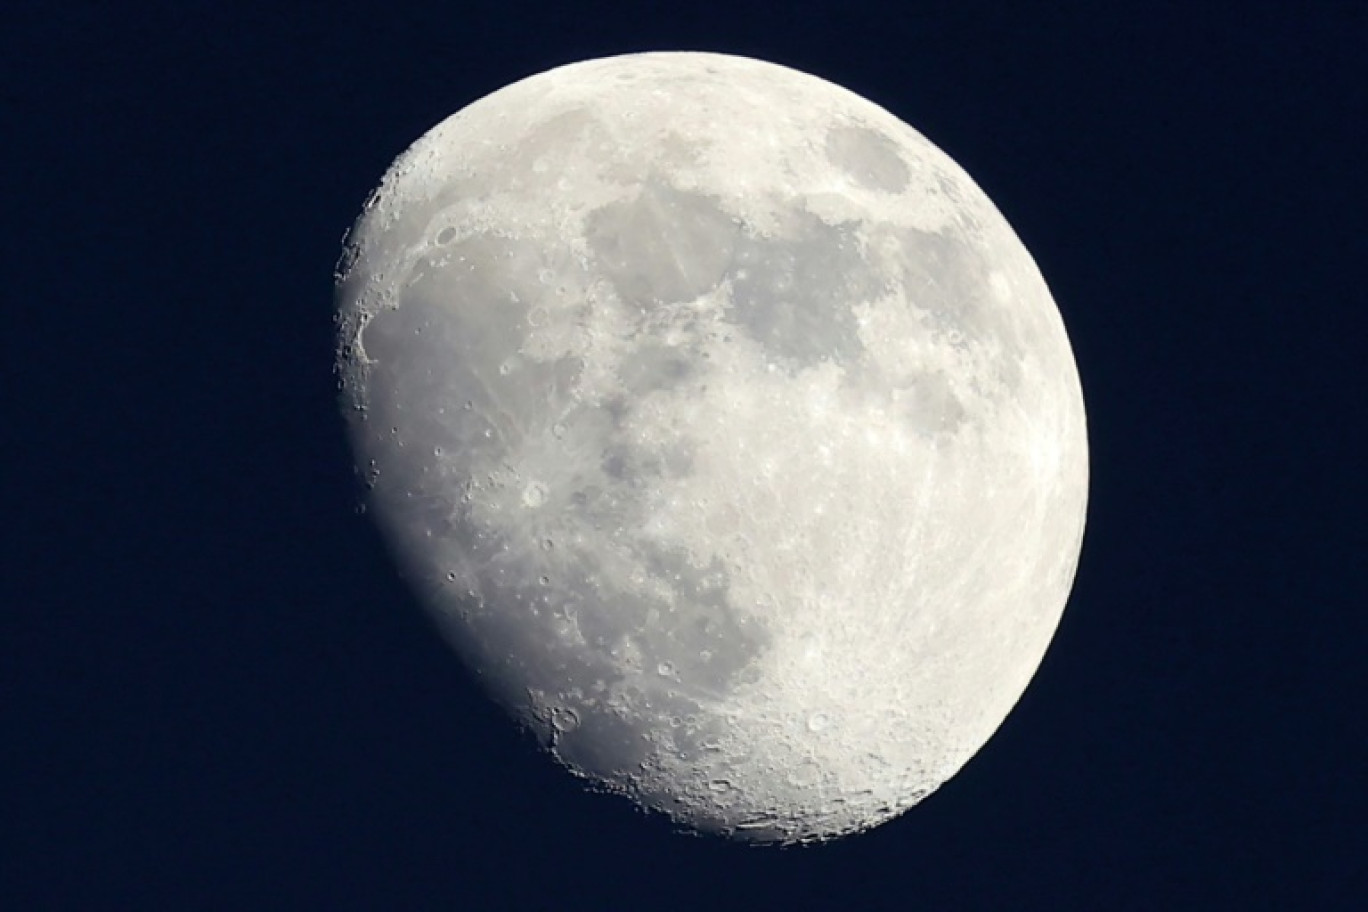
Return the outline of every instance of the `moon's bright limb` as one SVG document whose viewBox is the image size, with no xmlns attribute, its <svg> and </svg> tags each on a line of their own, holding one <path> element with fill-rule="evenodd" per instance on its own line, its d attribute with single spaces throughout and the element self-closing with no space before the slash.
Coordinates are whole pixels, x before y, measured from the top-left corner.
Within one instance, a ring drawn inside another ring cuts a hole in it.
<svg viewBox="0 0 1368 912">
<path fill-rule="evenodd" d="M 983 192 L 943 152 L 881 108 L 813 76 L 755 60 L 702 53 L 650 53 L 583 62 L 528 78 L 478 101 L 434 128 L 395 162 L 355 227 L 338 281 L 341 371 L 353 439 L 374 508 L 405 570 L 468 663 L 572 771 L 693 828 L 756 841 L 813 841 L 874 826 L 913 805 L 956 772 L 988 740 L 1027 686 L 1057 626 L 1079 558 L 1087 492 L 1087 443 L 1080 385 L 1062 321 L 1034 261 Z"/>
</svg>

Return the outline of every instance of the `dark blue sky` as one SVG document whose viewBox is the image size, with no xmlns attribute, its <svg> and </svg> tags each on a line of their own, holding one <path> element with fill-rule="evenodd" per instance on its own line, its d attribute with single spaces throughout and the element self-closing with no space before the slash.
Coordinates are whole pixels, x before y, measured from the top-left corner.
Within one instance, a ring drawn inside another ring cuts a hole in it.
<svg viewBox="0 0 1368 912">
<path fill-rule="evenodd" d="M 0 907 L 11 909 L 1166 909 L 1357 909 L 1367 901 L 1364 569 L 1365 152 L 1368 129 L 1368 6 L 1345 3 L 1079 4 L 1066 13 L 1003 3 L 381 4 L 312 9 L 186 1 L 160 4 L 20 3 L 0 34 L 7 351 L 3 363 L 5 567 L 0 584 Z M 616 800 L 587 794 L 529 747 L 475 688 L 401 585 L 373 528 L 359 515 L 332 379 L 331 275 L 342 234 L 391 158 L 441 118 L 510 81 L 576 59 L 646 49 L 704 49 L 763 57 L 839 82 L 894 111 L 959 160 L 1010 219 L 1050 282 L 1074 343 L 1089 410 L 1093 482 L 1088 532 L 1073 598 L 1047 660 L 1016 712 L 963 772 L 900 821 L 817 850 L 754 850 L 675 835 Z"/>
</svg>

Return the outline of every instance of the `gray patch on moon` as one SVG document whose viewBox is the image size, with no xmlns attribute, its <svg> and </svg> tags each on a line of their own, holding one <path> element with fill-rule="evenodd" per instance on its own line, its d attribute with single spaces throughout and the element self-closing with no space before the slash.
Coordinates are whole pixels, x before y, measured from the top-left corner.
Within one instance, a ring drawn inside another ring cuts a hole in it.
<svg viewBox="0 0 1368 912">
<path fill-rule="evenodd" d="M 379 310 L 364 327 L 361 338 L 368 360 L 371 422 L 381 428 L 395 428 L 394 454 L 386 454 L 407 466 L 415 460 L 431 461 L 434 445 L 476 464 L 495 458 L 532 426 L 551 425 L 553 414 L 568 407 L 579 365 L 570 357 L 541 362 L 514 358 L 522 343 L 529 303 L 539 293 L 532 280 L 507 267 L 519 245 L 499 238 L 474 237 L 452 245 L 439 264 L 427 259 L 420 261 L 402 290 L 398 306 Z M 424 441 L 422 452 L 406 451 L 405 441 Z M 396 474 L 412 478 L 412 471 L 402 470 Z"/>
<path fill-rule="evenodd" d="M 696 355 L 690 349 L 683 346 L 670 346 L 644 341 L 623 356 L 618 368 L 617 376 L 624 390 L 624 396 L 638 402 L 640 397 L 652 392 L 669 391 L 687 383 L 696 376 L 699 370 Z"/>
<path fill-rule="evenodd" d="M 688 302 L 719 285 L 732 255 L 732 246 L 741 226 L 706 195 L 681 191 L 658 180 L 650 180 L 633 198 L 608 204 L 587 216 L 586 238 L 603 273 L 609 278 L 623 301 L 635 305 L 664 304 Z"/>
<path fill-rule="evenodd" d="M 905 297 L 911 305 L 923 313 L 934 338 L 960 349 L 973 348 L 991 343 L 998 351 L 992 362 L 992 369 L 1010 390 L 1020 382 L 1023 346 L 1015 330 L 1015 322 L 994 297 L 989 284 L 990 267 L 985 255 L 970 243 L 939 234 L 906 229 L 896 234 L 901 250 L 899 261 Z"/>
<path fill-rule="evenodd" d="M 767 647 L 771 636 L 760 624 L 739 614 L 729 602 L 730 584 L 726 569 L 717 560 L 699 568 L 682 555 L 646 544 L 633 548 L 654 591 L 640 585 L 625 585 L 589 551 L 575 553 L 575 565 L 592 569 L 582 578 L 572 578 L 556 588 L 556 598 L 592 591 L 596 597 L 578 600 L 577 625 L 590 651 L 569 646 L 559 651 L 543 633 L 535 638 L 525 629 L 512 631 L 522 651 L 545 649 L 541 668 L 524 671 L 556 695 L 559 708 L 572 710 L 579 723 L 575 729 L 557 734 L 552 745 L 559 758 L 585 774 L 620 779 L 631 776 L 658 750 L 659 732 L 672 731 L 676 753 L 696 746 L 698 719 L 712 714 L 706 707 L 724 699 Z"/>
<path fill-rule="evenodd" d="M 651 181 L 632 199 L 612 203 L 588 215 L 586 236 L 597 263 L 624 302 L 637 305 L 678 304 L 696 299 L 730 279 L 732 295 L 727 317 L 792 370 L 813 365 L 829 358 L 845 362 L 857 359 L 862 349 L 851 304 L 877 295 L 882 284 L 861 254 L 854 226 L 832 225 L 796 207 L 787 215 L 791 227 L 783 236 L 759 237 L 749 234 L 709 196 L 680 190 L 659 181 Z M 675 370 L 675 380 L 684 379 L 687 369 L 679 355 L 670 355 L 663 365 L 650 365 L 650 371 Z M 634 359 L 637 371 L 647 361 L 642 353 Z"/>
<path fill-rule="evenodd" d="M 757 238 L 746 235 L 738 238 L 731 276 L 733 293 L 728 316 L 775 357 L 796 368 L 811 367 L 827 359 L 850 363 L 864 351 L 851 305 L 877 296 L 882 283 L 862 257 L 852 226 L 830 225 L 806 212 L 795 210 L 791 215 L 793 237 Z"/>
<path fill-rule="evenodd" d="M 693 465 L 695 443 L 688 441 L 681 441 L 667 446 L 647 448 L 620 441 L 604 448 L 601 464 L 605 474 L 619 484 L 635 487 L 649 486 L 660 480 L 688 475 Z"/>
<path fill-rule="evenodd" d="M 943 373 L 927 372 L 918 375 L 912 383 L 898 388 L 900 409 L 908 425 L 924 438 L 953 435 L 967 419 L 966 407 L 955 394 L 947 377 Z"/>
<path fill-rule="evenodd" d="M 888 193 L 899 193 L 907 187 L 910 175 L 908 167 L 899 154 L 892 140 L 880 132 L 864 127 L 844 125 L 832 128 L 827 134 L 825 149 L 827 158 L 864 187 Z"/>
<path fill-rule="evenodd" d="M 982 274 L 972 272 L 963 243 L 940 234 L 923 232 L 908 229 L 898 235 L 902 251 L 901 263 L 904 292 L 909 302 L 927 315 L 932 328 L 943 337 L 955 333 L 977 338 L 987 327 L 983 312 L 985 289 Z"/>
</svg>

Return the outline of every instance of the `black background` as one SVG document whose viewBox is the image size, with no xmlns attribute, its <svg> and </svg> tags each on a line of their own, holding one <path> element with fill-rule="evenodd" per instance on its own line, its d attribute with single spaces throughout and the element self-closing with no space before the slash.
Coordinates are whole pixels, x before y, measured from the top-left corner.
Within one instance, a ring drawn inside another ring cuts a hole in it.
<svg viewBox="0 0 1368 912">
<path fill-rule="evenodd" d="M 1364 559 L 1365 129 L 1368 119 L 1368 7 L 1361 3 L 1004 4 L 645 3 L 288 5 L 165 3 L 12 5 L 0 30 L 3 221 L 3 638 L 0 642 L 0 906 L 9 909 L 1196 909 L 1358 909 L 1365 903 Z M 1089 411 L 1093 482 L 1087 535 L 1071 606 L 1034 684 L 995 738 L 959 775 L 901 820 L 815 850 L 761 850 L 676 835 L 618 800 L 586 793 L 532 749 L 478 692 L 399 582 L 376 531 L 360 516 L 332 378 L 331 276 L 343 233 L 392 158 L 441 118 L 511 81 L 575 59 L 648 49 L 701 49 L 757 56 L 814 73 L 863 94 L 914 125 L 966 167 L 1012 222 L 1050 282 L 1075 347 Z"/>
</svg>

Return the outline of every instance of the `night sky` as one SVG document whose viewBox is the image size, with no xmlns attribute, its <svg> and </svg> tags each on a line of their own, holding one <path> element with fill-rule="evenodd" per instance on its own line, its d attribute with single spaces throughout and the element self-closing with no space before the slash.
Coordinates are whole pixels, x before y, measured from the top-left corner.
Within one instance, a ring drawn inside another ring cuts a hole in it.
<svg viewBox="0 0 1368 912">
<path fill-rule="evenodd" d="M 0 24 L 5 353 L 2 364 L 4 559 L 0 598 L 0 909 L 529 909 L 1323 910 L 1368 908 L 1365 527 L 1365 151 L 1368 147 L 1368 7 L 1361 3 L 1030 4 L 659 3 L 230 4 L 182 0 L 172 4 L 16 3 Z M 817 74 L 887 107 L 951 154 L 990 195 L 1034 255 L 1056 298 L 1074 346 L 1089 413 L 1092 483 L 1087 533 L 1074 592 L 1050 651 L 1022 702 L 980 754 L 921 806 L 877 830 L 816 849 L 758 849 L 679 835 L 618 799 L 588 794 L 536 750 L 478 690 L 406 589 L 358 501 L 332 374 L 332 275 L 342 236 L 392 158 L 442 118 L 513 80 L 577 59 L 650 49 L 710 50 L 759 57 Z"/>
</svg>

